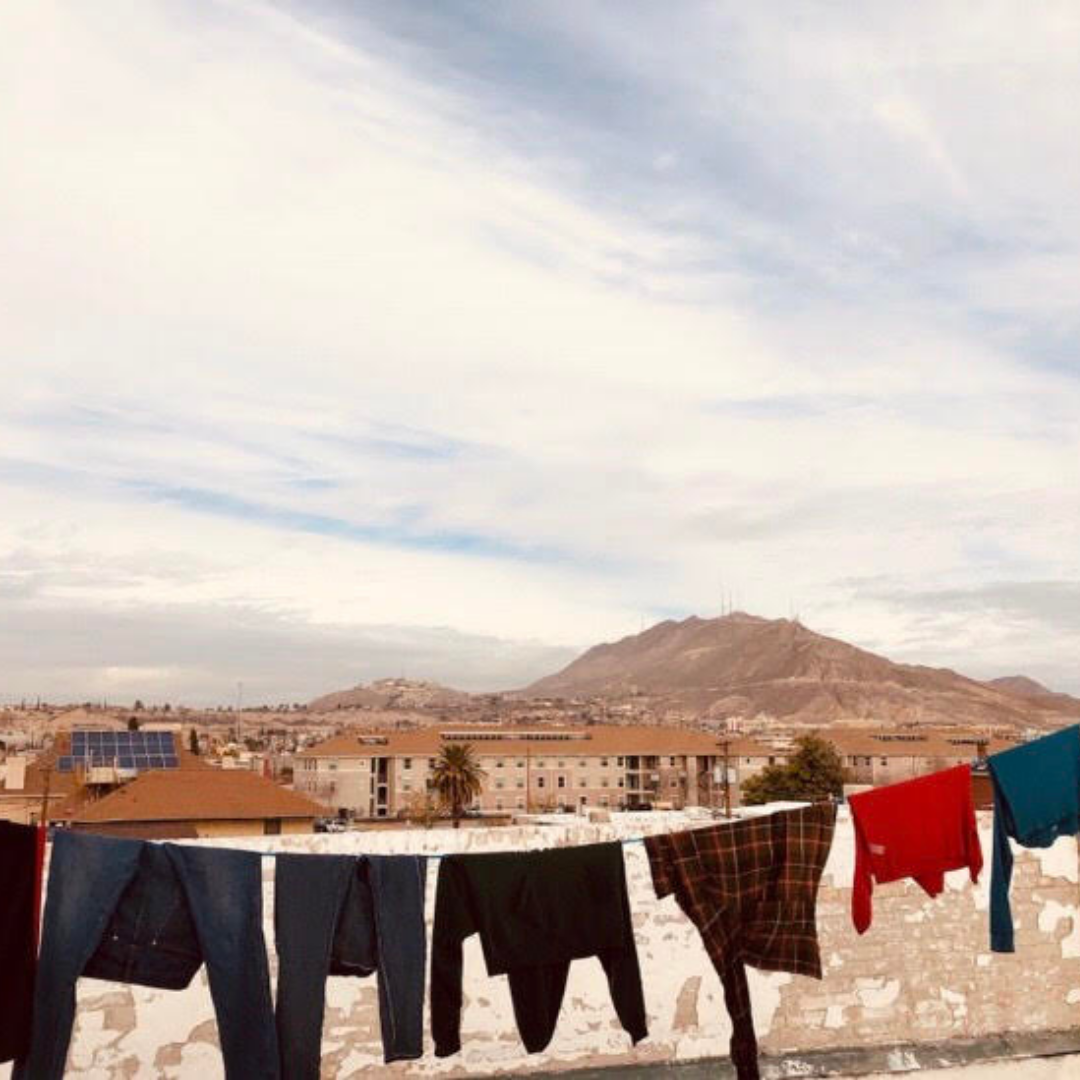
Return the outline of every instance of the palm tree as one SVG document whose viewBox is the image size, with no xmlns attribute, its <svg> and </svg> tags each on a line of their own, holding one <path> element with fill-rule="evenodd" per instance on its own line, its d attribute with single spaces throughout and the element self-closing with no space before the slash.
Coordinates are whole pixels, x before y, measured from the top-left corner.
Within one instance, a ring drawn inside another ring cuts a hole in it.
<svg viewBox="0 0 1080 1080">
<path fill-rule="evenodd" d="M 471 744 L 451 743 L 443 747 L 432 771 L 432 784 L 444 806 L 449 808 L 455 829 L 459 827 L 464 810 L 480 793 L 485 772 L 478 764 L 474 756 Z"/>
</svg>

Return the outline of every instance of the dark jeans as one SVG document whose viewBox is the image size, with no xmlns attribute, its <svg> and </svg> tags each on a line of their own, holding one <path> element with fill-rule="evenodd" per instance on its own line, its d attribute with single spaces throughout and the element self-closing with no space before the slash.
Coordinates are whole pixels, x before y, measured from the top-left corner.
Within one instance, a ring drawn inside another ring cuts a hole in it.
<svg viewBox="0 0 1080 1080">
<path fill-rule="evenodd" d="M 276 861 L 275 902 L 275 931 L 279 973 L 276 1015 L 283 1080 L 318 1080 L 327 977 L 331 974 L 362 976 L 377 973 L 384 1058 L 387 1062 L 421 1057 L 426 947 L 424 916 L 426 858 L 410 856 L 337 856 L 279 855 Z"/>
<path fill-rule="evenodd" d="M 183 989 L 205 962 L 217 1020 L 227 1080 L 279 1080 L 279 1064 L 262 919 L 261 857 L 256 853 L 164 844 L 57 831 L 53 844 L 37 982 L 31 1046 L 28 1056 L 18 1062 L 12 1080 L 62 1080 L 76 1007 L 76 982 L 81 975 L 167 989 Z"/>
</svg>

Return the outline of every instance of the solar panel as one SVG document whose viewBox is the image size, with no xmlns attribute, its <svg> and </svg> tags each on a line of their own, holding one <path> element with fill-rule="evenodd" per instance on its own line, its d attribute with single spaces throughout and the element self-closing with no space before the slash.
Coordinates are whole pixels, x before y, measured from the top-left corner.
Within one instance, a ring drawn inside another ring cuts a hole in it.
<svg viewBox="0 0 1080 1080">
<path fill-rule="evenodd" d="M 77 731 L 72 733 L 72 753 L 58 759 L 58 771 L 69 772 L 78 767 L 116 767 L 124 769 L 178 768 L 180 763 L 175 733 L 154 731 L 149 732 L 135 731 L 105 732 L 97 731 Z"/>
</svg>

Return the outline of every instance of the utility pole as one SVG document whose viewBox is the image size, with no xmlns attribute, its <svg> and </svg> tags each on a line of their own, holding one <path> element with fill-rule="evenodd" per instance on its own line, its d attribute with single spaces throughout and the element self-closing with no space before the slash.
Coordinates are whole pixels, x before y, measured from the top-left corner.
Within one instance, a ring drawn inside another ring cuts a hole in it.
<svg viewBox="0 0 1080 1080">
<path fill-rule="evenodd" d="M 730 819 L 731 815 L 731 798 L 729 764 L 730 741 L 726 736 L 720 743 L 723 753 L 722 759 L 723 763 L 723 784 L 725 817 Z"/>
<path fill-rule="evenodd" d="M 44 779 L 41 810 L 40 817 L 40 824 L 47 827 L 49 810 L 48 804 L 51 785 L 52 766 L 49 764 L 44 767 Z"/>
</svg>

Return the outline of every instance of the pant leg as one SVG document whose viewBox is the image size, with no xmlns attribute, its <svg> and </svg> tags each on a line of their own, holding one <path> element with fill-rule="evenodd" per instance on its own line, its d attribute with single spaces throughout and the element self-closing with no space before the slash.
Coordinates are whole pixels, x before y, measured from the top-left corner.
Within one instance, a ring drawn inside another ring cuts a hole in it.
<svg viewBox="0 0 1080 1080">
<path fill-rule="evenodd" d="M 411 856 L 372 856 L 367 858 L 368 879 L 372 893 L 378 954 L 377 976 L 383 1049 L 386 1062 L 419 1058 L 423 1052 L 423 1015 L 426 955 L 426 929 L 424 919 L 427 858 Z"/>
<path fill-rule="evenodd" d="M 625 878 L 625 871 L 620 850 L 620 882 L 618 902 L 623 929 L 624 946 L 617 950 L 602 950 L 598 954 L 607 977 L 613 1003 L 623 1028 L 629 1033 L 635 1045 L 648 1034 L 641 975 Z"/>
<path fill-rule="evenodd" d="M 184 888 L 208 974 L 227 1080 L 280 1080 L 280 1067 L 262 919 L 261 855 L 251 852 L 166 844 L 166 848 Z"/>
<path fill-rule="evenodd" d="M 41 946 L 34 995 L 34 1012 L 29 1052 L 14 1065 L 13 1080 L 62 1080 L 75 1016 L 77 980 L 93 954 L 125 889 L 137 870 L 143 842 L 108 838 L 59 830 L 55 833 L 49 872 Z"/>
<path fill-rule="evenodd" d="M 624 1030 L 629 1034 L 635 1045 L 648 1035 L 647 1023 L 640 970 L 636 949 L 604 950 L 598 954 L 606 975 L 614 1007 Z"/>
<path fill-rule="evenodd" d="M 539 966 L 517 967 L 507 973 L 516 1022 L 526 1050 L 530 1053 L 541 1052 L 548 1046 L 555 1030 L 569 973 L 570 960 Z"/>
<path fill-rule="evenodd" d="M 357 859 L 347 856 L 281 855 L 275 859 L 275 935 L 279 964 L 275 1019 L 278 1039 L 282 1080 L 319 1080 L 326 986 L 334 935 L 350 877 L 356 871 Z"/>
</svg>

